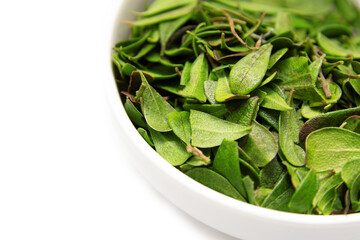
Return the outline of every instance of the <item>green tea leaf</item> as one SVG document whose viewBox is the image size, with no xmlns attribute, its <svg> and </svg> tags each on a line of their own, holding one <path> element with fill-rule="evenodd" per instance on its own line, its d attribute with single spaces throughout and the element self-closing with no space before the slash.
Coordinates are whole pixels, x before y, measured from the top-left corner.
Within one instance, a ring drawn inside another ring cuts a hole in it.
<svg viewBox="0 0 360 240">
<path fill-rule="evenodd" d="M 287 170 L 291 177 L 291 182 L 295 189 L 298 189 L 307 175 L 310 170 L 311 169 L 309 169 L 305 167 L 295 167 L 286 161 L 282 160 L 284 161 L 282 163 L 286 166 Z M 280 154 L 279 154 L 281 159 L 283 159 Z M 280 150 L 279 153 L 281 153 Z"/>
<path fill-rule="evenodd" d="M 182 17 L 190 13 L 194 10 L 195 5 L 190 5 L 186 6 L 176 9 L 161 13 L 157 15 L 146 17 L 133 22 L 129 22 L 131 25 L 136 26 L 147 26 L 175 19 Z"/>
<path fill-rule="evenodd" d="M 271 55 L 269 62 L 268 70 L 269 69 L 270 69 L 285 55 L 289 49 L 287 48 L 283 48 L 279 50 L 278 51 Z"/>
<path fill-rule="evenodd" d="M 157 153 L 161 156 L 172 165 L 174 166 L 178 166 L 184 163 L 191 155 L 191 154 L 187 152 L 186 147 L 186 146 L 175 134 L 171 132 L 163 133 L 150 129 L 149 128 L 151 136 L 153 140 Z"/>
<path fill-rule="evenodd" d="M 283 174 L 286 169 L 285 168 L 277 158 L 275 158 L 263 168 L 261 169 L 260 176 L 260 186 L 266 188 L 270 188 L 274 187 L 274 186 L 279 179 L 279 177 Z"/>
<path fill-rule="evenodd" d="M 261 187 L 255 190 L 255 197 L 256 205 L 261 206 L 263 202 L 272 191 L 273 190 L 269 188 L 265 188 Z"/>
<path fill-rule="evenodd" d="M 254 185 L 257 187 L 260 183 L 260 172 L 259 168 L 250 162 L 248 162 L 244 160 L 241 158 L 239 158 L 240 164 L 241 173 L 243 177 L 249 176 L 254 182 Z M 241 148 L 239 148 L 239 153 L 241 153 Z"/>
<path fill-rule="evenodd" d="M 256 114 L 258 110 L 258 105 L 259 99 L 257 96 L 253 97 L 252 97 L 247 100 L 241 102 L 240 106 L 235 110 L 230 113 L 226 120 L 235 123 L 240 124 L 244 126 L 250 126 L 252 122 L 256 117 Z"/>
<path fill-rule="evenodd" d="M 208 163 L 204 161 L 204 156 L 209 159 L 210 157 L 211 152 L 210 149 L 201 149 L 203 150 L 199 150 L 202 152 L 203 156 L 199 156 L 193 155 L 190 159 L 186 161 L 186 163 L 180 166 L 180 169 L 184 172 L 185 172 L 195 167 L 205 166 L 209 164 Z"/>
<path fill-rule="evenodd" d="M 229 98 L 233 97 L 234 95 L 231 91 L 228 78 L 226 75 L 224 70 L 217 72 L 218 80 L 215 93 L 215 97 L 216 101 L 220 102 L 224 102 Z"/>
<path fill-rule="evenodd" d="M 184 142 L 188 145 L 190 145 L 191 131 L 190 122 L 189 118 L 191 113 L 184 111 L 181 112 L 173 112 L 169 114 L 168 118 L 168 122 L 170 127 L 177 137 L 178 137 Z"/>
<path fill-rule="evenodd" d="M 213 170 L 225 177 L 237 190 L 246 200 L 247 198 L 247 193 L 242 179 L 238 154 L 238 146 L 237 142 L 224 139 L 217 151 L 213 163 Z"/>
<path fill-rule="evenodd" d="M 183 6 L 190 4 L 192 4 L 196 2 L 195 0 L 155 0 L 151 5 L 145 12 L 133 12 L 134 14 L 145 17 L 157 14 L 177 8 Z"/>
<path fill-rule="evenodd" d="M 217 102 L 215 97 L 216 87 L 218 82 L 213 80 L 208 80 L 204 82 L 204 88 L 205 94 L 207 98 L 207 99 L 211 104 L 215 104 L 219 103 Z"/>
<path fill-rule="evenodd" d="M 360 58 L 360 51 L 349 49 L 342 47 L 339 43 L 332 39 L 327 38 L 327 37 L 320 33 L 318 33 L 317 38 L 318 42 L 322 49 L 324 49 L 327 54 L 331 55 L 344 57 L 351 56 L 355 58 Z"/>
<path fill-rule="evenodd" d="M 353 210 L 356 211 L 360 211 L 360 173 L 354 180 L 350 188 L 350 198 Z"/>
<path fill-rule="evenodd" d="M 284 33 L 285 32 L 292 31 L 293 29 L 293 27 L 291 19 L 291 15 L 287 12 L 280 11 L 282 12 L 278 12 L 276 18 L 276 22 L 275 29 L 278 34 Z"/>
<path fill-rule="evenodd" d="M 354 116 L 352 116 L 346 119 L 343 124 L 345 124 L 345 126 L 343 128 L 360 134 L 360 116 L 358 115 Z"/>
<path fill-rule="evenodd" d="M 248 136 L 246 143 L 242 148 L 255 164 L 259 167 L 263 167 L 267 165 L 276 155 L 278 150 L 278 145 L 272 133 L 263 126 L 255 121 L 253 121 L 252 125 L 252 129 Z"/>
<path fill-rule="evenodd" d="M 172 57 L 185 57 L 193 54 L 193 50 L 189 48 L 183 47 L 179 47 L 181 48 L 172 48 L 165 50 L 164 54 L 167 56 Z"/>
<path fill-rule="evenodd" d="M 360 83 L 359 79 L 349 79 L 349 82 L 350 84 L 353 88 L 355 92 L 359 95 L 360 95 Z"/>
<path fill-rule="evenodd" d="M 323 108 L 319 107 L 310 107 L 310 105 L 305 103 L 304 102 L 301 108 L 301 113 L 303 117 L 309 119 L 317 117 L 324 114 L 325 112 Z"/>
<path fill-rule="evenodd" d="M 288 162 L 295 166 L 301 166 L 305 165 L 305 153 L 301 146 L 294 144 L 298 142 L 298 137 L 297 135 L 300 129 L 297 118 L 297 115 L 294 109 L 288 111 L 284 111 L 280 113 L 279 128 L 279 146 L 282 152 L 286 158 Z M 288 103 L 291 107 L 291 97 L 289 97 Z"/>
<path fill-rule="evenodd" d="M 128 98 L 127 98 L 125 103 L 124 106 L 126 112 L 129 117 L 133 123 L 134 123 L 142 127 L 146 128 L 147 126 L 147 125 L 142 114 Z"/>
<path fill-rule="evenodd" d="M 154 147 L 154 145 L 151 138 L 150 137 L 145 129 L 141 128 L 138 128 L 137 130 L 139 133 L 143 138 L 150 146 Z"/>
<path fill-rule="evenodd" d="M 306 57 L 299 56 L 301 57 L 290 57 L 279 62 L 274 68 L 274 70 L 278 72 L 277 77 L 280 81 L 285 83 L 293 81 L 298 76 L 303 75 L 309 73 L 309 69 L 308 60 Z"/>
<path fill-rule="evenodd" d="M 256 204 L 254 188 L 254 181 L 248 176 L 246 176 L 243 180 L 243 181 L 246 191 L 248 198 L 248 202 L 251 204 L 257 205 Z"/>
<path fill-rule="evenodd" d="M 312 203 L 315 196 L 317 192 L 319 184 L 319 180 L 317 177 L 316 173 L 313 171 L 309 171 L 307 175 L 299 187 L 295 192 L 292 197 L 289 203 L 289 207 L 293 210 L 300 213 L 305 213 L 311 210 L 313 207 Z"/>
<path fill-rule="evenodd" d="M 279 112 L 277 111 L 260 108 L 258 115 L 263 119 L 272 127 L 277 131 L 279 130 Z"/>
<path fill-rule="evenodd" d="M 313 200 L 313 206 L 316 206 L 324 215 L 328 215 L 332 213 L 333 211 L 333 206 L 335 202 L 336 196 L 336 190 L 339 185 L 343 182 L 341 178 L 340 173 L 338 173 L 321 180 L 320 179 L 320 183 L 318 191 L 315 196 Z"/>
<path fill-rule="evenodd" d="M 355 179 L 360 173 L 360 157 L 359 159 L 355 159 L 350 161 L 346 163 L 342 169 L 341 173 L 341 177 L 348 187 L 349 188 L 351 188 L 351 186 Z"/>
<path fill-rule="evenodd" d="M 307 162 L 308 166 L 316 171 L 336 170 L 334 171 L 338 172 L 340 171 L 346 163 L 357 158 L 360 158 L 360 134 L 355 133 L 345 129 L 329 127 L 318 130 L 310 134 L 307 138 L 305 143 L 306 149 L 307 158 Z"/>
<path fill-rule="evenodd" d="M 306 137 L 312 132 L 321 128 L 330 127 L 335 127 L 340 126 L 341 123 L 347 118 L 353 115 L 360 115 L 360 107 L 355 107 L 357 108 L 352 108 L 341 110 L 333 111 L 313 118 L 307 121 L 302 127 L 299 134 L 299 141 L 301 142 L 305 141 Z"/>
<path fill-rule="evenodd" d="M 227 113 L 228 111 L 225 104 L 184 104 L 183 106 L 184 110 L 189 111 L 192 109 L 193 110 L 195 110 L 203 112 L 208 113 L 216 117 L 221 117 Z"/>
<path fill-rule="evenodd" d="M 133 53 L 139 49 L 147 40 L 151 35 L 152 34 L 152 30 L 151 29 L 147 31 L 146 31 L 141 38 L 140 38 L 136 41 L 126 46 L 121 46 L 120 50 L 119 48 L 120 54 L 120 55 L 124 55 L 122 54 L 125 53 L 129 54 Z"/>
<path fill-rule="evenodd" d="M 357 11 L 349 0 L 335 0 L 335 3 L 338 9 L 341 14 L 346 20 L 346 21 L 351 22 L 355 21 L 358 16 L 358 12 Z"/>
<path fill-rule="evenodd" d="M 272 75 L 267 78 L 261 83 L 259 87 L 265 86 L 267 84 L 273 80 L 276 76 L 277 72 L 274 72 Z"/>
<path fill-rule="evenodd" d="M 167 44 L 172 35 L 185 23 L 191 18 L 192 14 L 188 14 L 184 16 L 176 19 L 164 22 L 161 22 L 159 25 L 160 38 L 161 50 L 161 55 L 163 55 L 165 53 L 166 47 Z M 186 0 L 189 1 L 195 1 L 193 0 Z M 176 2 L 178 1 L 173 1 Z"/>
<path fill-rule="evenodd" d="M 274 91 L 270 88 L 266 87 L 262 87 L 261 90 L 266 92 L 267 94 L 263 101 L 261 102 L 261 106 L 265 108 L 281 111 L 286 111 L 294 109 L 288 105 L 285 100 Z"/>
<path fill-rule="evenodd" d="M 272 46 L 271 44 L 267 44 L 262 46 L 259 50 L 253 52 L 243 58 L 234 65 L 230 72 L 229 84 L 231 89 L 232 93 L 245 95 L 249 93 L 258 87 L 261 83 L 264 77 L 268 67 Z"/>
<path fill-rule="evenodd" d="M 190 72 L 190 79 L 189 81 L 183 90 L 178 93 L 182 95 L 182 96 L 187 97 L 195 98 L 201 102 L 206 102 L 206 97 L 204 89 L 204 83 L 207 79 L 208 75 L 208 64 L 204 54 L 200 54 L 195 61 L 192 66 Z"/>
<path fill-rule="evenodd" d="M 190 121 L 192 133 L 191 136 L 192 141 L 191 142 L 193 146 L 206 148 L 209 147 L 219 146 L 224 139 L 232 140 L 236 140 L 246 135 L 251 131 L 251 127 L 245 127 L 241 125 L 232 123 L 218 118 L 213 116 L 209 114 L 194 110 L 190 110 Z"/>
<path fill-rule="evenodd" d="M 290 178 L 288 174 L 283 174 L 271 193 L 267 196 L 261 205 L 263 207 L 269 208 L 271 209 L 285 211 L 289 211 L 288 203 L 289 203 L 291 199 L 294 192 L 294 190 L 291 184 Z"/>
<path fill-rule="evenodd" d="M 185 174 L 193 179 L 198 182 L 218 192 L 233 198 L 246 202 L 246 201 L 238 191 L 232 186 L 228 180 L 215 172 L 209 169 L 205 168 L 195 168 L 186 172 Z"/>
<path fill-rule="evenodd" d="M 168 123 L 168 116 L 171 112 L 175 112 L 175 110 L 156 90 L 152 87 L 150 85 L 144 76 L 142 72 L 140 72 L 141 78 L 143 83 L 145 87 L 143 94 L 143 105 L 144 105 L 143 109 L 145 118 L 150 127 L 157 131 L 166 132 L 171 130 Z"/>
<path fill-rule="evenodd" d="M 315 84 L 313 80 L 314 75 L 314 71 L 311 71 L 311 67 L 308 63 L 308 58 L 300 56 L 301 57 L 291 57 L 283 60 L 278 63 L 273 69 L 277 72 L 278 84 L 280 88 L 287 90 L 295 90 L 294 98 L 312 102 L 314 101 L 321 102 L 322 100 L 315 88 Z"/>
<path fill-rule="evenodd" d="M 170 60 L 165 57 L 164 57 L 160 55 L 161 54 L 154 51 L 146 55 L 145 59 L 150 62 L 154 63 L 158 63 L 166 67 L 174 68 L 177 67 L 183 67 L 183 65 L 181 64 L 174 63 L 170 61 Z"/>
<path fill-rule="evenodd" d="M 185 62 L 183 70 L 181 75 L 180 84 L 182 86 L 186 86 L 190 80 L 191 72 L 191 68 L 192 64 L 191 63 L 187 61 L 188 62 Z"/>
<path fill-rule="evenodd" d="M 148 44 L 146 45 L 140 49 L 138 53 L 134 56 L 129 57 L 129 60 L 134 61 L 136 61 L 145 56 L 152 50 L 156 47 L 156 44 Z"/>
</svg>

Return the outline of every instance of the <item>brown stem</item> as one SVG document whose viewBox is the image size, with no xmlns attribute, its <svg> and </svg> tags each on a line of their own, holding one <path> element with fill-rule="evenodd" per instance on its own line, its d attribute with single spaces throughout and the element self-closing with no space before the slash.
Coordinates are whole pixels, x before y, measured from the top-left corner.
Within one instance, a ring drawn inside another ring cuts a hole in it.
<svg viewBox="0 0 360 240">
<path fill-rule="evenodd" d="M 321 70 L 320 73 L 320 77 L 318 79 L 321 85 L 326 97 L 329 98 L 333 97 L 332 96 L 331 89 L 330 91 L 329 85 L 322 72 Z"/>
<path fill-rule="evenodd" d="M 131 102 L 136 103 L 135 99 L 133 95 L 127 92 L 123 91 L 119 92 L 129 98 Z"/>
<path fill-rule="evenodd" d="M 182 74 L 178 67 L 175 67 L 175 71 L 181 78 Z"/>
<path fill-rule="evenodd" d="M 200 157 L 203 162 L 207 165 L 211 163 L 211 160 L 206 156 L 205 156 L 201 150 L 195 147 L 193 147 L 189 145 L 186 148 L 187 152 L 193 154 L 195 156 L 196 156 Z"/>
<path fill-rule="evenodd" d="M 214 51 L 214 54 L 216 62 L 217 61 L 219 61 L 223 59 L 234 57 L 242 57 L 247 55 L 251 52 L 247 52 L 237 53 L 221 56 L 220 57 L 218 53 L 215 49 Z"/>
<path fill-rule="evenodd" d="M 354 75 L 348 74 L 348 77 L 351 79 L 360 79 L 360 75 Z"/>
<path fill-rule="evenodd" d="M 209 20 L 212 22 L 225 21 L 223 22 L 227 21 L 227 18 L 226 17 L 214 17 Z M 233 19 L 234 23 L 242 25 L 246 25 L 246 22 L 242 20 L 237 19 Z"/>
<path fill-rule="evenodd" d="M 238 35 L 235 29 L 234 22 L 230 15 L 225 11 L 222 11 L 222 12 L 226 17 L 229 23 L 230 27 L 230 29 L 232 33 L 240 42 L 242 44 L 248 48 L 249 49 L 253 50 L 257 50 L 259 48 L 257 47 L 249 47 L 245 41 Z"/>
</svg>

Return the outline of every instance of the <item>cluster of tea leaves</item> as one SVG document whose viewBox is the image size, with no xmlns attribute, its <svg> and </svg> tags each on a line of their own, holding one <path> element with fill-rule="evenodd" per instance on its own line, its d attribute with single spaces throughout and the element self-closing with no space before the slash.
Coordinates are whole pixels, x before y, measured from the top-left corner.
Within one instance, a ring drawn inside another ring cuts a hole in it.
<svg viewBox="0 0 360 240">
<path fill-rule="evenodd" d="M 250 0 L 246 1 L 230 0 L 157 0 L 143 12 L 133 12 L 140 17 L 136 21 L 126 22 L 131 28 L 131 37 L 115 45 L 113 59 L 118 86 L 124 101 L 126 111 L 141 136 L 167 161 L 193 179 L 221 193 L 239 200 L 267 208 L 298 213 L 323 214 L 347 213 L 360 211 L 360 39 L 360 14 L 349 0 Z"/>
</svg>

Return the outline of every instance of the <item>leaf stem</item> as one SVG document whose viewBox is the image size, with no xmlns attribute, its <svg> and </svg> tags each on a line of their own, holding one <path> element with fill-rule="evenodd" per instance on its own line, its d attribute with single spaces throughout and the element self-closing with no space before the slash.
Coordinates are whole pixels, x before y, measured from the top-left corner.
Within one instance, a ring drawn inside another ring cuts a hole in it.
<svg viewBox="0 0 360 240">
<path fill-rule="evenodd" d="M 226 17 L 229 23 L 230 27 L 230 29 L 232 33 L 240 42 L 242 44 L 249 49 L 253 50 L 257 50 L 259 48 L 258 46 L 254 47 L 252 47 L 248 46 L 246 42 L 238 35 L 235 29 L 234 22 L 234 21 L 228 13 L 224 10 L 222 12 Z M 259 43 L 255 44 L 258 45 L 258 44 Z M 260 42 L 261 44 L 261 41 Z"/>
<path fill-rule="evenodd" d="M 211 163 L 211 162 L 210 158 L 209 158 L 203 154 L 203 152 L 199 149 L 195 147 L 193 147 L 189 145 L 187 146 L 186 147 L 187 152 L 193 154 L 195 156 L 196 156 L 200 157 L 203 162 L 207 165 Z"/>
<path fill-rule="evenodd" d="M 139 101 L 143 94 L 146 87 L 146 86 L 145 84 L 141 84 L 140 88 L 139 89 L 136 93 L 135 99 L 133 99 L 137 102 L 139 102 Z"/>
<path fill-rule="evenodd" d="M 333 97 L 332 96 L 332 94 L 330 90 L 329 85 L 322 72 L 321 70 L 320 73 L 320 77 L 318 79 L 322 87 L 326 97 L 329 98 Z M 331 75 L 330 76 L 331 78 Z"/>
</svg>

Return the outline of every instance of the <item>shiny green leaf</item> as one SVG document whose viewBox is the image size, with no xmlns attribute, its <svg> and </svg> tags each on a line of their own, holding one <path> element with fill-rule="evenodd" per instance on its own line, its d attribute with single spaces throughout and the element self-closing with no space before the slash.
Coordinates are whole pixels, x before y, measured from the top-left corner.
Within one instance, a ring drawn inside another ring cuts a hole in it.
<svg viewBox="0 0 360 240">
<path fill-rule="evenodd" d="M 164 132 L 170 131 L 171 129 L 168 124 L 168 117 L 171 112 L 175 112 L 175 109 L 150 85 L 142 73 L 140 71 L 141 78 L 143 83 L 145 87 L 143 94 L 143 109 L 145 118 L 150 127 L 157 131 Z"/>
<path fill-rule="evenodd" d="M 238 146 L 237 142 L 224 139 L 217 151 L 213 163 L 213 170 L 225 177 L 237 190 L 245 199 L 247 199 L 247 195 L 245 187 L 242 178 L 240 169 L 240 165 L 238 155 Z"/>
<path fill-rule="evenodd" d="M 297 115 L 294 109 L 288 111 L 284 111 L 280 113 L 279 128 L 279 146 L 282 152 L 286 158 L 288 162 L 295 166 L 301 166 L 305 165 L 305 152 L 300 146 L 296 144 L 298 141 L 298 134 L 300 127 L 297 119 Z M 291 97 L 289 97 L 288 103 L 291 107 Z"/>
<path fill-rule="evenodd" d="M 201 102 L 206 102 L 206 97 L 204 87 L 204 83 L 207 79 L 208 75 L 208 64 L 204 54 L 200 54 L 192 65 L 191 67 L 190 74 L 190 79 L 189 81 L 183 90 L 178 93 L 182 95 L 182 96 L 187 97 L 195 98 Z"/>
<path fill-rule="evenodd" d="M 190 122 L 189 118 L 191 113 L 184 111 L 181 112 L 173 112 L 169 114 L 168 118 L 168 122 L 170 127 L 177 137 L 178 137 L 184 142 L 188 145 L 190 145 L 191 131 Z"/>
<path fill-rule="evenodd" d="M 327 127 L 333 127 L 340 126 L 342 122 L 346 120 L 346 118 L 347 118 L 354 115 L 360 115 L 360 107 L 355 107 L 357 108 L 352 108 L 334 111 L 323 114 L 308 120 L 302 127 L 299 134 L 299 141 L 301 142 L 305 141 L 306 137 L 312 132 L 319 129 Z"/>
<path fill-rule="evenodd" d="M 246 143 L 242 148 L 255 164 L 259 167 L 263 167 L 267 165 L 276 155 L 278 150 L 278 145 L 274 137 L 270 131 L 260 124 L 255 121 L 253 121 L 252 125 L 252 129 L 248 136 Z"/>
<path fill-rule="evenodd" d="M 200 183 L 218 192 L 228 196 L 245 202 L 245 200 L 242 196 L 231 184 L 228 180 L 217 173 L 209 169 L 205 168 L 195 168 L 186 172 L 185 174 Z"/>
<path fill-rule="evenodd" d="M 350 161 L 346 163 L 342 169 L 341 173 L 341 177 L 348 187 L 349 188 L 350 188 L 355 179 L 360 173 L 360 157 L 359 159 L 355 159 Z"/>
<path fill-rule="evenodd" d="M 319 180 L 317 177 L 316 173 L 313 171 L 309 171 L 307 175 L 299 187 L 295 192 L 292 197 L 289 203 L 289 207 L 293 210 L 300 213 L 304 213 L 308 212 L 313 208 L 313 204 L 312 203 L 315 196 L 317 192 L 319 184 Z"/>
<path fill-rule="evenodd" d="M 232 93 L 245 95 L 249 93 L 258 87 L 261 83 L 264 77 L 268 67 L 272 46 L 271 44 L 265 44 L 260 49 L 249 54 L 236 63 L 230 72 L 229 83 Z"/>
<path fill-rule="evenodd" d="M 245 127 L 241 125 L 232 123 L 218 118 L 213 116 L 209 114 L 194 110 L 190 110 L 190 122 L 192 131 L 191 136 L 192 141 L 191 142 L 193 146 L 206 148 L 209 147 L 219 146 L 224 139 L 232 140 L 236 140 L 246 135 L 251 131 L 251 127 Z"/>
<path fill-rule="evenodd" d="M 275 186 L 271 193 L 267 196 L 261 205 L 263 207 L 269 208 L 271 209 L 285 211 L 289 211 L 288 203 L 289 203 L 294 192 L 294 190 L 291 184 L 290 178 L 288 174 L 283 174 L 278 182 Z"/>
<path fill-rule="evenodd" d="M 345 126 L 343 128 L 360 134 L 360 116 L 358 115 L 354 115 L 356 116 L 352 116 L 346 119 L 343 124 L 345 124 Z"/>
<path fill-rule="evenodd" d="M 357 158 L 360 158 L 360 134 L 355 133 L 348 130 L 343 129 L 339 128 L 329 127 L 330 128 L 325 128 L 312 132 L 307 138 L 305 144 L 306 148 L 307 162 L 308 166 L 316 171 L 320 171 L 333 170 L 337 172 L 341 171 L 344 165 L 348 162 Z"/>
<path fill-rule="evenodd" d="M 154 143 L 157 153 L 161 156 L 172 165 L 174 166 L 178 166 L 184 163 L 191 155 L 191 154 L 187 152 L 186 147 L 186 146 L 174 133 L 170 132 L 163 133 L 150 129 L 150 133 Z"/>
</svg>

